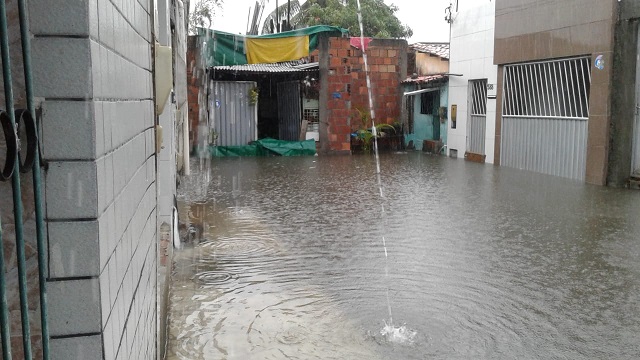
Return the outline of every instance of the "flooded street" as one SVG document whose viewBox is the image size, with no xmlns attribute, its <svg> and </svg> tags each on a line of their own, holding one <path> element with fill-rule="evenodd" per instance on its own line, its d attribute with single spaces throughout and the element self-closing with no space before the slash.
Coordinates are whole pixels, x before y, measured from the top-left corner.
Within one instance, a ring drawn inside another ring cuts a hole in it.
<svg viewBox="0 0 640 360">
<path fill-rule="evenodd" d="M 382 155 L 381 170 L 385 199 L 379 197 L 373 156 L 316 157 L 226 158 L 212 160 L 209 171 L 198 162 L 192 162 L 193 175 L 182 182 L 179 200 L 181 219 L 193 223 L 194 240 L 175 252 L 170 298 L 169 359 L 562 359 L 631 359 L 640 357 L 640 192 L 591 186 L 555 177 L 415 153 Z M 417 334 L 403 343 L 390 342 L 380 334 L 388 319 L 387 288 L 394 322 Z M 381 237 L 385 236 L 388 253 L 387 264 Z"/>
</svg>

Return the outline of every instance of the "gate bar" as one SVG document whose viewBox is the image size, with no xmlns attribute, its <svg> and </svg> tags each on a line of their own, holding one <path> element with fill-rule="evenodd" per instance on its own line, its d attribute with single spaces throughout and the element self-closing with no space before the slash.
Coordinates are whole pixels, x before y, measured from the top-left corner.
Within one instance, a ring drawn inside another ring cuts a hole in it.
<svg viewBox="0 0 640 360">
<path fill-rule="evenodd" d="M 11 353 L 10 332 L 8 310 L 8 306 L 6 296 L 5 268 L 4 263 L 4 254 L 2 234 L 2 225 L 0 219 L 0 256 L 0 280 L 0 324 L 2 347 L 2 351 L 3 359 L 11 360 Z"/>
<path fill-rule="evenodd" d="M 46 271 L 48 268 L 45 243 L 45 225 L 42 204 L 42 185 L 40 169 L 39 128 L 37 117 L 35 111 L 35 107 L 33 91 L 30 36 L 25 0 L 18 0 L 23 63 L 28 112 L 30 112 L 35 123 L 36 132 L 36 139 L 35 156 L 32 169 L 34 200 L 36 220 L 36 233 L 37 243 L 40 302 L 42 345 L 42 355 L 45 360 L 49 360 L 49 351 L 48 308 L 46 294 Z"/>
<path fill-rule="evenodd" d="M 26 275 L 25 247 L 23 235 L 23 212 L 20 183 L 19 158 L 18 152 L 16 152 L 16 162 L 12 179 L 13 200 L 14 210 L 16 249 L 18 265 L 18 272 L 20 303 L 21 312 L 24 358 L 28 360 L 32 360 L 30 328 L 28 310 Z M 9 46 L 6 12 L 5 1 L 0 1 L 0 36 L 4 85 L 6 109 L 15 130 L 16 125 L 13 101 L 12 76 L 11 72 Z"/>
</svg>

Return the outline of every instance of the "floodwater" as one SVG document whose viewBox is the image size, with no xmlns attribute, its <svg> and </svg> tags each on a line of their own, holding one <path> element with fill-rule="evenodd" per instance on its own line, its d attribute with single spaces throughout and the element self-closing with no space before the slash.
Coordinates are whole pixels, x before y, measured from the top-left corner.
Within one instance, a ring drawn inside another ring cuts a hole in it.
<svg viewBox="0 0 640 360">
<path fill-rule="evenodd" d="M 215 159 L 208 170 L 198 172 L 199 163 L 193 163 L 194 174 L 181 185 L 180 214 L 195 226 L 194 241 L 175 253 L 171 293 L 169 359 L 639 359 L 640 355 L 640 192 L 591 186 L 559 178 L 417 153 L 381 155 L 383 199 L 379 196 L 373 156 Z M 388 319 L 386 295 L 387 288 L 395 324 L 415 336 L 392 342 L 380 333 Z M 385 236 L 388 256 L 386 263 L 381 237 Z"/>
</svg>

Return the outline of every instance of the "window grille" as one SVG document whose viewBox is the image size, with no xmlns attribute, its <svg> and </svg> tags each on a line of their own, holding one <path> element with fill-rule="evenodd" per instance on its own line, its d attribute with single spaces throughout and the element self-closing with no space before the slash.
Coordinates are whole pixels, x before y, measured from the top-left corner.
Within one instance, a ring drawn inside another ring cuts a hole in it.
<svg viewBox="0 0 640 360">
<path fill-rule="evenodd" d="M 436 112 L 435 106 L 436 102 L 436 95 L 440 96 L 438 91 L 432 91 L 426 92 L 421 94 L 421 114 L 434 115 Z"/>
<path fill-rule="evenodd" d="M 588 119 L 589 115 L 589 99 L 591 80 L 590 61 L 588 57 L 505 66 L 504 80 L 503 115 L 513 117 Z"/>
<path fill-rule="evenodd" d="M 470 110 L 468 119 L 467 134 L 467 151 L 472 153 L 484 155 L 485 151 L 486 122 L 487 104 L 487 79 L 469 80 L 469 91 L 470 97 L 469 102 Z"/>
<path fill-rule="evenodd" d="M 471 115 L 486 115 L 487 111 L 487 82 L 486 78 L 481 80 L 476 80 L 470 81 L 471 91 Z"/>
<path fill-rule="evenodd" d="M 303 109 L 303 120 L 307 120 L 308 125 L 307 129 L 310 131 L 318 131 L 319 117 L 319 109 L 315 108 L 306 108 L 308 109 Z"/>
</svg>

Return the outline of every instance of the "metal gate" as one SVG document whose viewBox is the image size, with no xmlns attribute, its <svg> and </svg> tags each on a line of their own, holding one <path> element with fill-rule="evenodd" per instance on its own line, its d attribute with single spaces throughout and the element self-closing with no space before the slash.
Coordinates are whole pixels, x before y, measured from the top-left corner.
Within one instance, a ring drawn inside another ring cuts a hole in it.
<svg viewBox="0 0 640 360">
<path fill-rule="evenodd" d="M 246 145 L 251 142 L 257 140 L 257 101 L 253 101 L 251 93 L 256 87 L 256 82 L 251 82 L 239 81 L 235 82 L 227 81 L 213 81 L 210 86 L 209 105 L 212 122 L 210 126 L 215 132 L 215 137 L 218 139 L 216 145 L 225 146 L 229 146 Z"/>
<path fill-rule="evenodd" d="M 43 216 L 40 165 L 38 142 L 38 127 L 36 123 L 31 71 L 30 42 L 25 0 L 18 0 L 18 8 L 27 109 L 14 109 L 14 95 L 11 58 L 10 54 L 6 5 L 6 1 L 0 1 L 0 36 L 5 105 L 5 109 L 0 109 L 0 121 L 2 129 L 0 136 L 4 150 L 0 154 L 5 156 L 0 161 L 0 181 L 10 180 L 12 190 L 15 245 L 17 260 L 18 286 L 21 319 L 22 359 L 33 359 L 32 338 L 29 319 L 28 296 L 29 285 L 39 281 L 39 292 L 42 344 L 42 358 L 46 360 L 49 356 L 49 339 L 47 321 L 46 282 L 46 251 L 44 240 L 45 229 Z M 36 232 L 38 271 L 38 279 L 28 278 L 27 273 L 22 194 L 20 173 L 27 173 L 32 171 L 33 183 L 34 207 L 36 219 Z M 4 245 L 1 220 L 0 221 L 0 326 L 2 350 L 2 359 L 8 360 L 12 359 L 11 327 L 7 300 L 8 294 L 6 276 Z M 7 205 L 3 201 L 0 205 Z M 9 208 L 2 211 L 11 211 Z"/>
<path fill-rule="evenodd" d="M 487 79 L 481 79 L 479 80 L 473 80 L 469 81 L 469 111 L 467 131 L 467 151 L 476 154 L 485 155 L 486 120 L 487 114 Z"/>
<path fill-rule="evenodd" d="M 636 79 L 636 97 L 635 120 L 633 139 L 633 149 L 632 158 L 631 175 L 635 177 L 640 177 L 640 34 L 639 32 L 638 41 Z"/>
<path fill-rule="evenodd" d="M 278 114 L 279 136 L 280 140 L 297 141 L 300 137 L 302 114 L 301 115 L 302 108 L 300 90 L 300 83 L 297 81 L 290 81 L 288 82 L 282 82 L 277 84 L 278 110 Z"/>
<path fill-rule="evenodd" d="M 539 62 L 505 66 L 503 78 L 503 105 L 500 160 L 501 165 L 584 181 L 586 169 L 586 156 L 589 110 L 589 98 L 591 82 L 590 57 L 582 57 L 562 60 Z"/>
</svg>

